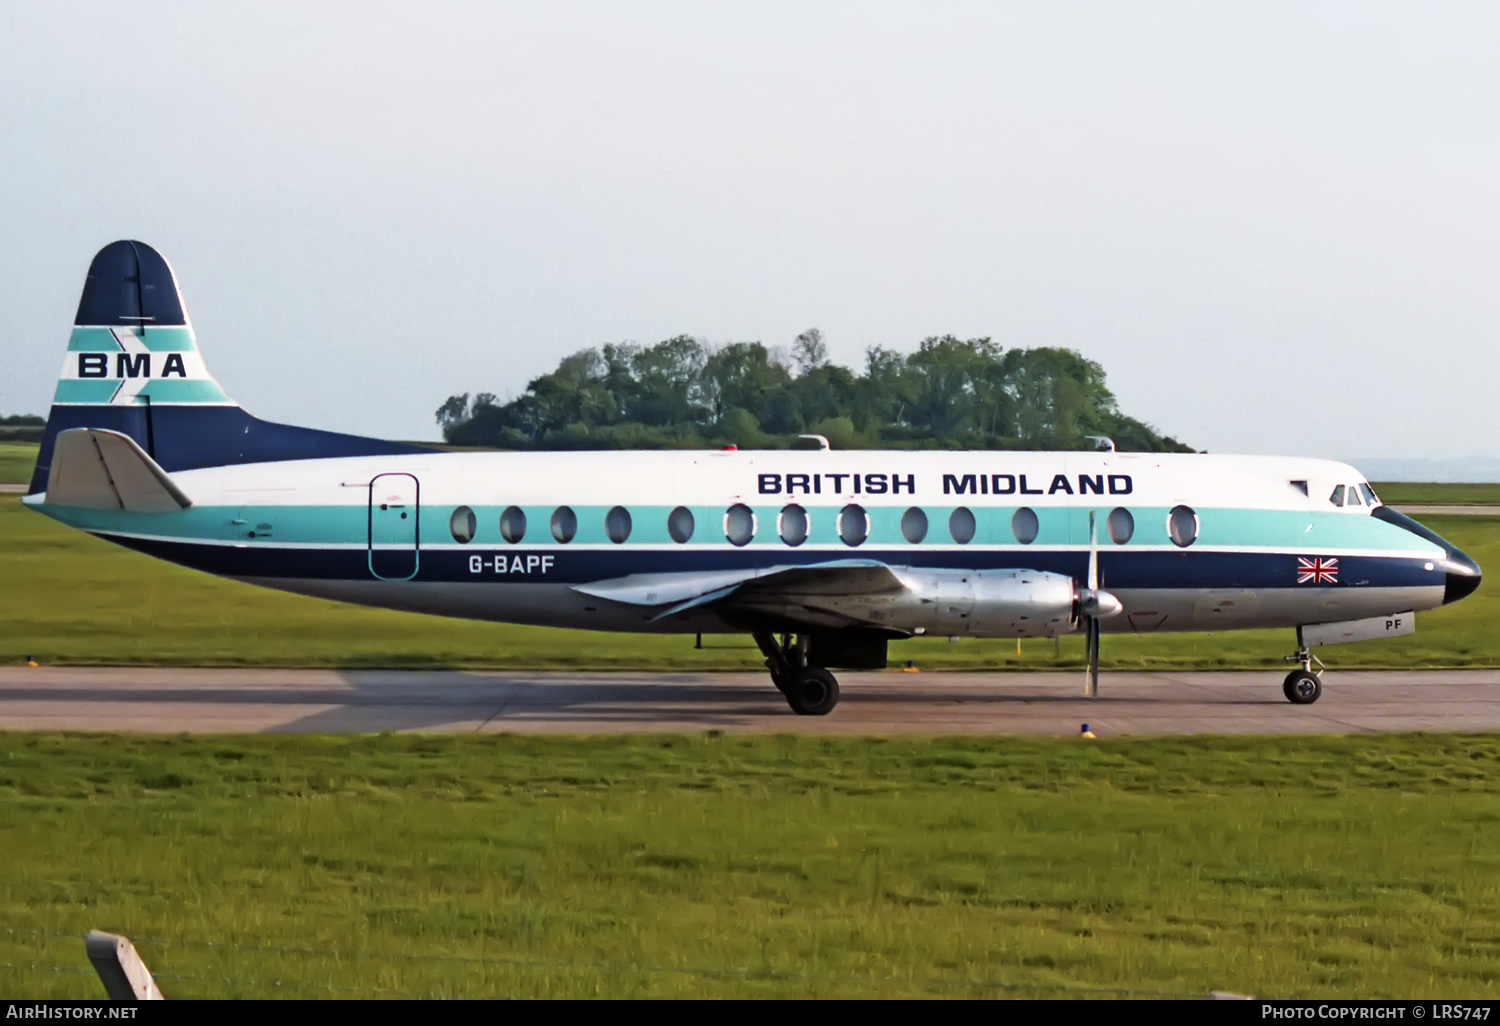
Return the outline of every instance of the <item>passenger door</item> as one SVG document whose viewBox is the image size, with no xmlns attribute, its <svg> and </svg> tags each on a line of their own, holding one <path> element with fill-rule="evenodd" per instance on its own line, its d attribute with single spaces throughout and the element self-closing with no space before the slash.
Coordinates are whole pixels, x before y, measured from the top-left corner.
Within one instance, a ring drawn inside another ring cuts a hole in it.
<svg viewBox="0 0 1500 1026">
<path fill-rule="evenodd" d="M 401 473 L 375 476 L 370 485 L 368 549 L 368 564 L 373 577 L 385 580 L 409 580 L 417 574 L 419 560 L 418 524 L 419 508 L 419 483 L 413 475 Z"/>
</svg>

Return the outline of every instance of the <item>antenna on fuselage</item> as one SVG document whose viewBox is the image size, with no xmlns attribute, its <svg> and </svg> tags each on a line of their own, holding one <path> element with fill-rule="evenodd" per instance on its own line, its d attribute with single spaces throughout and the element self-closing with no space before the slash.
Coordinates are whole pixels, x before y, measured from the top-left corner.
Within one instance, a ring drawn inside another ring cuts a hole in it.
<svg viewBox="0 0 1500 1026">
<path fill-rule="evenodd" d="M 826 451 L 831 450 L 831 444 L 829 440 L 826 436 L 819 434 L 799 434 L 797 439 L 803 439 L 817 442 L 819 450 Z"/>
<path fill-rule="evenodd" d="M 1107 452 L 1116 452 L 1116 446 L 1112 439 L 1107 436 L 1086 435 L 1085 437 L 1096 442 L 1096 451 Z"/>
</svg>

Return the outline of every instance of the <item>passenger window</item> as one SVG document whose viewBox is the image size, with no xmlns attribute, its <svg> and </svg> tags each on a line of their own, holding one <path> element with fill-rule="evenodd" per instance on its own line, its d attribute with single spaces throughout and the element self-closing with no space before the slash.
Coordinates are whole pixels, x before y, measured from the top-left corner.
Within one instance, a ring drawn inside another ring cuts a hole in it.
<svg viewBox="0 0 1500 1026">
<path fill-rule="evenodd" d="M 928 529 L 928 518 L 923 510 L 915 506 L 906 510 L 902 517 L 901 526 L 903 536 L 910 544 L 919 544 L 924 540 Z"/>
<path fill-rule="evenodd" d="M 968 508 L 960 507 L 951 512 L 949 523 L 950 536 L 957 544 L 967 544 L 972 540 L 976 532 L 976 521 L 974 515 Z"/>
<path fill-rule="evenodd" d="M 1179 547 L 1185 548 L 1193 544 L 1198 535 L 1199 527 L 1198 519 L 1194 510 L 1186 505 L 1178 505 L 1170 511 L 1167 524 L 1170 540 Z"/>
<path fill-rule="evenodd" d="M 610 541 L 616 544 L 622 544 L 628 539 L 632 528 L 632 517 L 624 507 L 616 506 L 606 514 L 605 522 L 606 534 Z"/>
<path fill-rule="evenodd" d="M 516 544 L 522 541 L 526 533 L 527 521 L 524 513 L 519 507 L 509 506 L 501 515 L 499 523 L 501 535 L 506 542 Z"/>
<path fill-rule="evenodd" d="M 695 528 L 695 519 L 691 511 L 685 507 L 679 506 L 672 510 L 668 517 L 668 532 L 673 541 L 679 544 L 685 544 L 692 538 Z"/>
<path fill-rule="evenodd" d="M 1341 507 L 1344 505 L 1345 485 L 1337 485 L 1330 496 L 1330 503 L 1337 507 Z"/>
<path fill-rule="evenodd" d="M 724 530 L 727 540 L 737 546 L 744 546 L 753 539 L 756 529 L 756 519 L 752 510 L 744 504 L 735 504 L 726 511 L 724 522 Z"/>
<path fill-rule="evenodd" d="M 1106 529 L 1110 540 L 1119 545 L 1126 544 L 1132 538 L 1134 529 L 1134 517 L 1126 508 L 1118 507 L 1111 511 L 1106 520 Z"/>
<path fill-rule="evenodd" d="M 841 540 L 848 546 L 858 546 L 867 539 L 869 531 L 869 520 L 865 509 L 857 504 L 850 504 L 841 511 L 839 517 L 839 532 Z"/>
<path fill-rule="evenodd" d="M 557 509 L 552 516 L 550 525 L 552 534 L 556 541 L 563 544 L 570 542 L 576 534 L 577 526 L 577 516 L 571 508 L 563 506 Z"/>
<path fill-rule="evenodd" d="M 1035 541 L 1039 533 L 1039 520 L 1036 513 L 1028 507 L 1022 507 L 1014 513 L 1011 524 L 1013 535 L 1019 544 L 1028 545 Z"/>
<path fill-rule="evenodd" d="M 472 509 L 466 506 L 459 506 L 450 517 L 450 532 L 454 540 L 462 544 L 467 544 L 474 538 L 477 526 L 476 517 Z"/>
<path fill-rule="evenodd" d="M 798 546 L 807 540 L 809 528 L 809 520 L 805 509 L 797 504 L 790 504 L 783 509 L 778 517 L 778 533 L 785 544 L 792 546 Z"/>
</svg>

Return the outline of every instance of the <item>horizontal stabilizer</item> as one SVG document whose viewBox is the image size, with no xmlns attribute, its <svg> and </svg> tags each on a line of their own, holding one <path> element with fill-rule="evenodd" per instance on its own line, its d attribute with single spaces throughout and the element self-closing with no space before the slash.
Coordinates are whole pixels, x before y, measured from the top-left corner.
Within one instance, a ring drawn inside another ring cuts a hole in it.
<svg viewBox="0 0 1500 1026">
<path fill-rule="evenodd" d="M 74 428 L 57 434 L 46 489 L 47 504 L 97 509 L 118 509 L 132 512 L 165 513 L 188 508 L 192 503 L 165 471 L 127 435 L 100 428 Z"/>
</svg>

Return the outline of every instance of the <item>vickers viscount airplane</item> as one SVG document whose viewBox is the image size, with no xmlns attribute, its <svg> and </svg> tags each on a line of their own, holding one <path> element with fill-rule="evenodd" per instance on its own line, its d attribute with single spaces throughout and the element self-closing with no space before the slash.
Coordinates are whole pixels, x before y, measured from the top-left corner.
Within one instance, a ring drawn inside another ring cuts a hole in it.
<svg viewBox="0 0 1500 1026">
<path fill-rule="evenodd" d="M 28 498 L 33 509 L 110 541 L 210 573 L 313 596 L 464 618 L 625 632 L 746 632 L 764 652 L 772 680 L 798 714 L 826 714 L 839 700 L 833 668 L 884 668 L 889 639 L 923 635 L 1019 638 L 1082 632 L 1088 641 L 1087 694 L 1096 693 L 1100 634 L 1295 627 L 1299 667 L 1284 680 L 1286 698 L 1305 705 L 1322 693 L 1315 645 L 1412 632 L 1415 613 L 1466 597 L 1480 584 L 1480 568 L 1452 544 L 1383 504 L 1358 472 L 1343 463 L 1303 458 L 1055 452 L 746 451 L 551 453 L 454 453 L 261 421 L 239 408 L 208 373 L 169 265 L 149 245 L 121 240 L 102 249 L 89 270 Z"/>
</svg>

